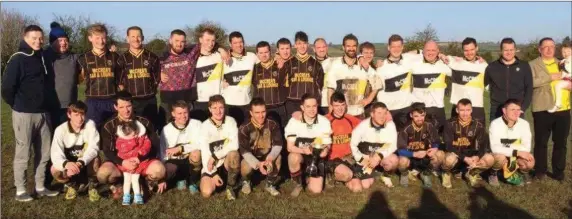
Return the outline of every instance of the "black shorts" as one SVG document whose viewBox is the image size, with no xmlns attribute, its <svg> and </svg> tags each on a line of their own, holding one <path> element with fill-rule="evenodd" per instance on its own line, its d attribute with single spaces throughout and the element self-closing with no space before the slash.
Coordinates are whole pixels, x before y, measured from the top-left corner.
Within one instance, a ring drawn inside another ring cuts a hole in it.
<svg viewBox="0 0 572 219">
<path fill-rule="evenodd" d="M 240 106 L 228 105 L 227 106 L 227 114 L 235 120 L 238 126 L 239 126 L 247 122 L 248 122 L 250 116 L 249 109 L 249 105 Z"/>
<path fill-rule="evenodd" d="M 301 102 L 300 100 L 292 100 L 288 99 L 290 100 L 286 100 L 285 104 L 284 104 L 286 112 L 286 121 L 288 121 L 293 113 L 297 111 L 301 111 L 301 110 L 300 106 Z"/>
<path fill-rule="evenodd" d="M 336 158 L 333 160 L 329 160 L 326 162 L 327 166 L 327 173 L 330 174 L 335 175 L 335 170 L 339 165 L 343 165 L 351 169 L 352 169 L 352 164 L 346 160 L 340 159 L 341 158 Z"/>
<path fill-rule="evenodd" d="M 283 128 L 286 126 L 289 118 L 287 118 L 285 109 L 284 105 L 280 105 L 278 106 L 267 106 L 267 117 L 273 120 L 278 123 L 279 123 L 280 127 Z"/>
<path fill-rule="evenodd" d="M 190 163 L 188 159 L 172 159 L 165 161 L 165 166 L 170 165 L 170 164 L 175 165 L 177 169 L 174 173 L 167 173 L 168 180 L 174 179 L 178 181 L 187 179 L 190 175 L 190 171 L 191 167 Z"/>
<path fill-rule="evenodd" d="M 426 110 L 426 114 L 433 119 L 431 122 L 437 125 L 434 127 L 436 127 L 440 135 L 442 134 L 444 125 L 445 125 L 446 121 L 445 109 L 444 108 L 432 107 L 428 107 Z"/>
<path fill-rule="evenodd" d="M 421 159 L 415 158 L 410 158 L 410 163 L 409 168 L 410 170 L 415 169 L 422 171 L 424 170 L 428 170 L 430 166 L 430 159 L 427 155 L 426 157 Z"/>
<path fill-rule="evenodd" d="M 195 119 L 201 121 L 201 122 L 205 121 L 210 117 L 210 113 L 208 109 L 208 102 L 195 102 L 194 105 L 194 109 L 192 110 L 191 111 L 189 115 L 191 119 Z"/>
<path fill-rule="evenodd" d="M 392 119 L 396 126 L 397 131 L 399 132 L 404 128 L 406 127 L 410 120 L 409 113 L 410 113 L 410 109 L 409 107 L 405 107 L 405 108 L 394 110 L 390 110 L 390 114 L 392 115 Z"/>
</svg>

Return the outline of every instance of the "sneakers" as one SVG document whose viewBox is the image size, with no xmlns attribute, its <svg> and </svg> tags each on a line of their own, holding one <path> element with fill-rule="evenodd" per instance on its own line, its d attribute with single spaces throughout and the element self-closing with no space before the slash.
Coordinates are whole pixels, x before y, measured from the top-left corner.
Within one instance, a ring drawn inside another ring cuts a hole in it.
<svg viewBox="0 0 572 219">
<path fill-rule="evenodd" d="M 269 193 L 270 193 L 271 196 L 277 196 L 281 193 L 273 186 L 266 186 L 265 190 Z"/>
<path fill-rule="evenodd" d="M 77 197 L 77 193 L 76 189 L 71 186 L 70 185 L 67 189 L 66 193 L 65 194 L 65 199 L 68 200 L 72 200 L 76 198 Z"/>
<path fill-rule="evenodd" d="M 468 181 L 470 186 L 473 187 L 478 187 L 482 186 L 481 181 L 482 183 L 482 179 L 480 175 L 478 174 L 471 175 L 468 171 L 465 175 L 465 176 Z"/>
<path fill-rule="evenodd" d="M 235 200 L 236 198 L 236 197 L 233 190 L 231 189 L 233 188 L 227 188 L 226 191 L 226 196 L 227 200 Z"/>
<path fill-rule="evenodd" d="M 197 184 L 192 184 L 188 186 L 189 192 L 190 190 L 191 195 L 195 195 L 199 193 L 199 186 L 198 188 Z"/>
<path fill-rule="evenodd" d="M 60 193 L 57 191 L 53 191 L 46 189 L 42 189 L 44 190 L 38 190 L 40 191 L 37 190 L 36 192 L 39 197 L 47 196 L 48 197 L 54 197 L 58 195 Z"/>
<path fill-rule="evenodd" d="M 137 205 L 141 205 L 145 203 L 144 202 L 143 195 L 141 194 L 135 194 L 133 203 Z"/>
<path fill-rule="evenodd" d="M 381 176 L 380 178 L 385 185 L 386 186 L 389 188 L 395 187 L 394 186 L 392 182 L 390 177 L 385 176 Z"/>
<path fill-rule="evenodd" d="M 131 204 L 131 194 L 124 194 L 123 197 L 122 201 L 122 205 L 127 206 Z"/>
<path fill-rule="evenodd" d="M 99 193 L 96 188 L 91 188 L 88 190 L 89 200 L 93 202 L 98 201 L 102 198 L 101 197 Z"/>
<path fill-rule="evenodd" d="M 407 187 L 408 186 L 409 178 L 410 178 L 409 175 L 411 174 L 403 175 L 404 174 L 400 175 L 400 185 L 404 187 Z"/>
<path fill-rule="evenodd" d="M 252 190 L 251 188 L 250 181 L 243 181 L 242 186 L 241 192 L 246 195 L 250 194 Z"/>
<path fill-rule="evenodd" d="M 423 186 L 426 188 L 431 188 L 432 186 L 431 175 L 430 171 L 429 173 L 421 173 L 421 179 L 423 183 Z"/>
<path fill-rule="evenodd" d="M 15 196 L 15 200 L 21 202 L 28 202 L 33 200 L 33 199 L 29 194 L 25 192 L 25 193 L 18 195 Z"/>
<path fill-rule="evenodd" d="M 410 171 L 409 172 L 408 177 L 410 181 L 414 182 L 417 181 L 417 176 L 419 175 L 419 171 L 415 169 L 414 169 Z"/>
<path fill-rule="evenodd" d="M 494 187 L 496 187 L 500 186 L 497 174 L 496 175 L 496 171 L 495 173 L 491 173 L 489 176 L 488 180 L 490 185 Z"/>
<path fill-rule="evenodd" d="M 187 186 L 186 184 L 186 180 L 180 180 L 176 182 L 177 189 L 180 191 L 185 190 Z"/>
<path fill-rule="evenodd" d="M 444 172 L 442 175 L 442 186 L 448 189 L 452 188 L 451 177 L 451 173 L 449 172 Z"/>
<path fill-rule="evenodd" d="M 294 197 L 298 197 L 302 191 L 303 189 L 302 185 L 298 184 L 296 186 L 291 193 L 291 196 Z"/>
<path fill-rule="evenodd" d="M 117 186 L 112 185 L 111 187 L 110 185 L 110 189 L 112 193 L 112 196 L 114 200 L 118 200 L 122 197 L 123 193 L 123 190 L 121 185 L 117 185 Z"/>
</svg>

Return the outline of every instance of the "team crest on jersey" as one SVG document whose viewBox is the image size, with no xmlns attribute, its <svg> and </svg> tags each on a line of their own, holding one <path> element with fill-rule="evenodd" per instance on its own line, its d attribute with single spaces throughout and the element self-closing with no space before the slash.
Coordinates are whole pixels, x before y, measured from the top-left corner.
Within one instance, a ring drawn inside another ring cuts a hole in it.
<svg viewBox="0 0 572 219">
<path fill-rule="evenodd" d="M 518 66 L 516 69 L 517 73 L 520 69 Z"/>
<path fill-rule="evenodd" d="M 143 63 L 143 64 L 145 67 L 148 66 L 149 63 L 148 60 L 145 60 Z"/>
<path fill-rule="evenodd" d="M 427 134 L 423 134 L 422 137 L 424 140 L 427 136 Z"/>
<path fill-rule="evenodd" d="M 469 131 L 468 134 L 469 137 L 472 137 L 473 135 L 473 131 Z"/>
<path fill-rule="evenodd" d="M 272 75 L 273 77 L 277 77 L 278 75 L 277 71 L 272 71 Z"/>
<path fill-rule="evenodd" d="M 112 65 L 112 61 L 111 60 L 107 60 L 107 63 L 108 65 Z"/>
<path fill-rule="evenodd" d="M 312 69 L 312 66 L 308 66 L 307 69 L 308 71 L 312 71 L 313 67 Z"/>
</svg>

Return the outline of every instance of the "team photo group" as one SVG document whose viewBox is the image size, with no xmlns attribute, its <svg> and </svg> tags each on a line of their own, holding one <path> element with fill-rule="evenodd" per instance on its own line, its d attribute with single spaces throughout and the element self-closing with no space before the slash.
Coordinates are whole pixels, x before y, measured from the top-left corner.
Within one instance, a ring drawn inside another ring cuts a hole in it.
<svg viewBox="0 0 572 219">
<path fill-rule="evenodd" d="M 568 137 L 570 127 L 571 45 L 564 43 L 558 52 L 554 39 L 547 37 L 538 42 L 539 57 L 529 62 L 518 60 L 516 42 L 511 38 L 501 39 L 499 59 L 489 63 L 479 56 L 477 40 L 468 36 L 461 42 L 464 58 L 441 53 L 438 42 L 428 41 L 420 51 L 404 51 L 404 39 L 395 33 L 386 40 L 389 56 L 375 61 L 375 45 L 359 41 L 357 36 L 349 33 L 341 39 L 310 38 L 304 31 L 295 32 L 292 42 L 286 36 L 271 44 L 266 41 L 256 42 L 255 53 L 245 51 L 246 38 L 237 30 L 228 35 L 228 46 L 218 45 L 214 29 L 198 29 L 198 44 L 188 44 L 186 32 L 178 29 L 172 31 L 168 40 L 168 51 L 157 55 L 144 48 L 144 31 L 138 26 L 129 27 L 124 33 L 129 49 L 121 53 L 107 43 L 108 29 L 100 23 L 86 29 L 92 49 L 81 54 L 71 54 L 68 35 L 60 25 L 53 22 L 48 33 L 35 25 L 26 26 L 18 51 L 10 57 L 1 84 L 2 98 L 11 108 L 15 145 L 13 168 L 16 201 L 31 201 L 40 196 L 57 197 L 61 191 L 68 201 L 86 193 L 90 201 L 99 201 L 103 190 L 109 190 L 110 198 L 121 200 L 123 205 L 144 204 L 149 194 L 175 189 L 208 198 L 220 190 L 228 200 L 247 197 L 256 185 L 272 196 L 299 196 L 302 192 L 316 194 L 345 187 L 353 192 L 364 192 L 377 181 L 386 187 L 416 185 L 431 188 L 434 181 L 446 189 L 461 185 L 464 179 L 470 187 L 510 185 L 524 186 L 537 180 L 564 180 Z M 26 173 L 30 159 L 34 161 L 35 191 L 27 191 Z M 344 56 L 328 57 L 328 43 L 341 42 Z M 553 140 L 552 171 L 548 174 L 548 140 Z M 63 191 L 51 189 L 51 179 L 65 186 Z M 85 101 L 81 101 L 78 86 L 85 83 Z M 530 107 L 534 121 L 525 121 L 524 112 Z M 279 188 L 286 179 L 294 184 L 293 189 Z M 448 100 L 452 106 L 449 119 L 444 109 Z M 490 99 L 489 118 L 485 112 L 485 99 Z M 44 35 L 50 39 L 44 47 Z"/>
</svg>

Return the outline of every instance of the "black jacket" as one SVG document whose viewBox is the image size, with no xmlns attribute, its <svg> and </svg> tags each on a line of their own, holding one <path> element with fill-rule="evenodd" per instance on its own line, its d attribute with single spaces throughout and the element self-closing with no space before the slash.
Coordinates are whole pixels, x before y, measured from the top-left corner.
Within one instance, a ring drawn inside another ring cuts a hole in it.
<svg viewBox="0 0 572 219">
<path fill-rule="evenodd" d="M 53 77 L 51 71 L 48 71 L 44 62 L 41 50 L 35 51 L 24 41 L 22 40 L 18 51 L 11 56 L 8 62 L 3 78 L 1 87 L 2 97 L 7 104 L 14 110 L 18 112 L 29 113 L 39 113 L 46 112 L 53 107 L 53 97 L 50 96 L 55 93 L 53 85 Z"/>
<path fill-rule="evenodd" d="M 508 99 L 513 98 L 522 101 L 522 110 L 525 111 L 531 104 L 533 86 L 532 79 L 532 74 L 530 66 L 528 62 L 522 61 L 517 58 L 515 62 L 511 65 L 506 65 L 499 59 L 489 64 L 485 71 L 485 86 L 489 85 L 491 106 L 495 106 L 502 105 Z"/>
<path fill-rule="evenodd" d="M 116 135 L 118 126 L 121 124 L 121 120 L 119 118 L 116 113 L 114 117 L 106 122 L 101 129 L 100 134 L 100 148 L 103 152 L 105 161 L 110 161 L 115 164 L 121 165 L 123 161 L 117 154 L 116 145 L 117 135 Z M 154 158 L 157 158 L 159 154 L 159 138 L 151 122 L 147 119 L 143 117 L 135 116 L 132 118 L 142 123 L 146 130 L 146 133 L 149 138 L 151 142 L 151 149 L 147 156 L 140 158 L 142 160 Z"/>
</svg>

